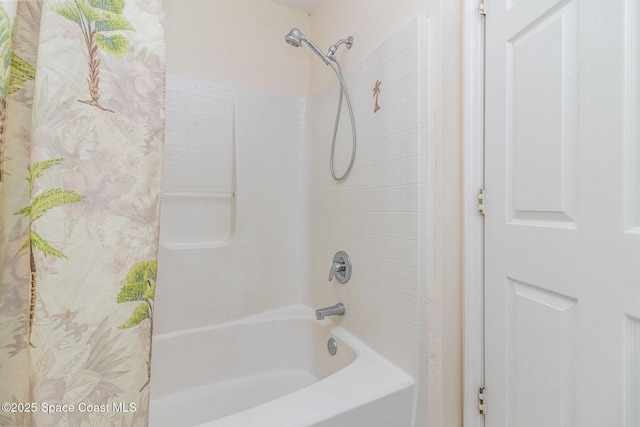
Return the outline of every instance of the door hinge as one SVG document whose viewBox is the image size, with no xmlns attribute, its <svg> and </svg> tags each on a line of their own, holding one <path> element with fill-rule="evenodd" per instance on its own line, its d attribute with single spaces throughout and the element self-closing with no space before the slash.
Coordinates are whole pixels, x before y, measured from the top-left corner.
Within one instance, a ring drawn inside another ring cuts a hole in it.
<svg viewBox="0 0 640 427">
<path fill-rule="evenodd" d="M 479 388 L 478 395 L 478 410 L 481 415 L 483 415 L 485 414 L 484 409 L 484 392 L 485 388 L 483 387 L 481 388 Z"/>
<path fill-rule="evenodd" d="M 487 0 L 479 0 L 479 14 L 482 16 L 486 16 L 486 10 L 485 1 Z"/>
<path fill-rule="evenodd" d="M 484 189 L 479 189 L 477 195 L 477 208 L 478 214 L 483 215 L 485 214 L 484 209 Z"/>
</svg>

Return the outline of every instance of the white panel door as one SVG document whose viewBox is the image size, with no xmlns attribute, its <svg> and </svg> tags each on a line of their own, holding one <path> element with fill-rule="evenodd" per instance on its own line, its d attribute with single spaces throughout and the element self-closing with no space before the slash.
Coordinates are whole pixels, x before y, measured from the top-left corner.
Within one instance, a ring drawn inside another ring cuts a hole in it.
<svg viewBox="0 0 640 427">
<path fill-rule="evenodd" d="M 487 427 L 640 427 L 640 28 L 640 0 L 487 0 L 487 33 L 485 177 L 485 421 Z"/>
</svg>

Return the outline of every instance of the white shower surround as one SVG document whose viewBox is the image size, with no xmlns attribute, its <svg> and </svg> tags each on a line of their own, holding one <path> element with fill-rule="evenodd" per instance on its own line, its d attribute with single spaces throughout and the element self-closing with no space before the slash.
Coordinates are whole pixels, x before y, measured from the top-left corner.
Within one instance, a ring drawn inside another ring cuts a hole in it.
<svg viewBox="0 0 640 427">
<path fill-rule="evenodd" d="M 203 160 L 198 167 L 189 161 L 190 141 L 209 117 L 220 127 L 212 130 L 212 138 L 230 128 L 235 116 L 237 189 L 235 233 L 225 245 L 178 250 L 161 246 L 155 327 L 159 334 L 215 324 L 288 305 L 305 304 L 317 307 L 344 302 L 347 314 L 336 322 L 413 377 L 418 389 L 417 401 L 424 402 L 427 370 L 440 362 L 439 354 L 427 354 L 427 338 L 439 336 L 440 323 L 427 324 L 427 301 L 437 302 L 438 295 L 427 295 L 426 279 L 427 217 L 427 19 L 419 16 L 386 40 L 376 51 L 346 76 L 355 112 L 358 135 L 358 150 L 353 171 L 345 182 L 336 183 L 329 177 L 328 158 L 338 91 L 337 83 L 310 98 L 284 97 L 253 89 L 169 74 L 168 79 L 167 166 L 165 172 L 165 191 L 188 191 L 193 181 L 202 192 L 217 188 L 214 173 Z M 347 285 L 326 282 L 332 257 L 337 250 L 346 250 L 351 256 L 355 270 Z M 346 153 L 350 142 L 348 118 L 344 107 L 337 151 Z M 193 99 L 231 109 L 224 113 L 205 107 L 206 114 L 191 111 Z M 373 86 L 381 80 L 380 110 L 374 114 Z M 198 217 L 195 213 L 172 221 L 194 224 Z M 206 153 L 195 154 L 202 159 Z"/>
<path fill-rule="evenodd" d="M 312 121 L 311 166 L 311 294 L 314 307 L 342 301 L 347 308 L 347 316 L 339 322 L 376 350 L 409 372 L 414 373 L 426 333 L 421 329 L 426 326 L 423 279 L 426 266 L 421 252 L 426 241 L 426 80 L 426 19 L 420 17 L 413 20 L 390 38 L 346 78 L 354 105 L 358 135 L 358 149 L 353 170 L 346 182 L 334 182 L 327 171 L 337 92 L 336 85 L 313 97 L 310 105 Z M 330 261 L 337 250 L 345 250 L 351 257 L 353 265 L 352 279 L 345 285 L 326 281 Z M 345 124 L 340 133 L 344 165 L 348 156 L 350 144 L 349 127 Z M 374 113 L 373 86 L 380 80 L 379 112 Z"/>
</svg>

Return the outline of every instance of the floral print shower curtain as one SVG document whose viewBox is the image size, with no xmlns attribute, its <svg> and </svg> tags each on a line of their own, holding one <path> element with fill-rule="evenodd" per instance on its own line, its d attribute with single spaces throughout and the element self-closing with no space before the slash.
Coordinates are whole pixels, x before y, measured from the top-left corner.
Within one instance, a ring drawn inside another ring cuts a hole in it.
<svg viewBox="0 0 640 427">
<path fill-rule="evenodd" d="M 147 426 L 159 215 L 164 117 L 164 0 L 0 0 L 0 426 Z"/>
</svg>

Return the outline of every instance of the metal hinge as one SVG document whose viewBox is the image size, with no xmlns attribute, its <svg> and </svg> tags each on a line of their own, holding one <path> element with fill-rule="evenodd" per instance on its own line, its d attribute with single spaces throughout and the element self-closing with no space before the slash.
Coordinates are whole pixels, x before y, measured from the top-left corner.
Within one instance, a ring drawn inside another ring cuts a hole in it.
<svg viewBox="0 0 640 427">
<path fill-rule="evenodd" d="M 486 12 L 485 3 L 486 0 L 479 0 L 479 12 L 481 16 L 486 16 Z"/>
<path fill-rule="evenodd" d="M 483 387 L 481 388 L 479 388 L 478 395 L 478 409 L 480 414 L 483 415 L 485 414 L 484 409 L 484 392 L 485 388 Z"/>
<path fill-rule="evenodd" d="M 484 209 L 484 189 L 479 189 L 477 195 L 477 210 L 480 215 L 484 215 L 485 214 Z"/>
</svg>

